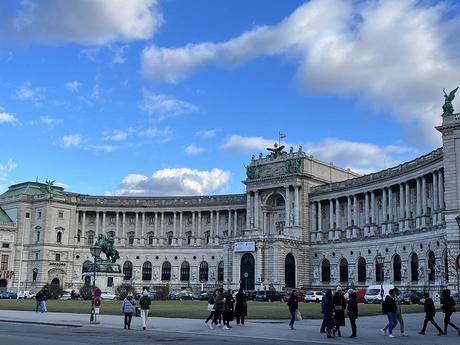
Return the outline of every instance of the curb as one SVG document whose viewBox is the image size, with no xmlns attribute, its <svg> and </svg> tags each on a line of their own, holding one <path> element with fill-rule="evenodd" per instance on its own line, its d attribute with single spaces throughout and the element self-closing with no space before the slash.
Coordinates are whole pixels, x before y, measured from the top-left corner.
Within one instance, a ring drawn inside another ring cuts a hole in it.
<svg viewBox="0 0 460 345">
<path fill-rule="evenodd" d="M 10 320 L 0 319 L 0 322 L 9 323 L 31 324 L 41 325 L 54 326 L 63 327 L 67 327 L 76 328 L 83 327 L 83 325 L 69 324 L 54 323 L 48 322 L 33 321 L 19 320 Z"/>
</svg>

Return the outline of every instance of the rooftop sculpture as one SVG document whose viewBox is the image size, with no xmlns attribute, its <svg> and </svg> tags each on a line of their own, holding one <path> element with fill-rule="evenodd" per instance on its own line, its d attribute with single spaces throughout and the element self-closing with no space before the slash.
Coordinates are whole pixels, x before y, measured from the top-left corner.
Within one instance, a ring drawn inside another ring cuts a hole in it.
<svg viewBox="0 0 460 345">
<path fill-rule="evenodd" d="M 454 108 L 452 104 L 452 100 L 453 101 L 455 97 L 455 93 L 456 93 L 459 87 L 457 87 L 449 93 L 449 95 L 448 96 L 444 88 L 443 90 L 445 99 L 445 102 L 442 108 L 443 109 L 443 113 L 442 116 L 446 116 L 451 115 L 454 113 Z"/>
</svg>

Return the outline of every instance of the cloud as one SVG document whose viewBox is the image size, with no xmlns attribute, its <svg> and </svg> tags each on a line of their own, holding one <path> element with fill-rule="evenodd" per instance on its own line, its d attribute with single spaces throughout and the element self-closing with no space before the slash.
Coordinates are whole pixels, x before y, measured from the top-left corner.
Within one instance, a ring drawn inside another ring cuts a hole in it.
<svg viewBox="0 0 460 345">
<path fill-rule="evenodd" d="M 5 112 L 1 112 L 0 110 L 0 123 L 6 123 L 14 125 L 21 125 L 21 123 L 13 114 Z"/>
<path fill-rule="evenodd" d="M 205 149 L 201 147 L 199 147 L 192 143 L 193 144 L 191 144 L 185 148 L 185 153 L 188 155 L 194 155 L 199 154 L 205 151 Z"/>
<path fill-rule="evenodd" d="M 126 140 L 130 134 L 133 130 L 130 128 L 126 130 L 119 130 L 117 129 L 110 132 L 109 133 L 105 132 L 103 137 L 102 140 L 107 141 L 113 141 L 117 142 Z"/>
<path fill-rule="evenodd" d="M 4 7 L 3 12 L 3 23 L 0 27 L 0 33 L 11 40 L 46 43 L 50 44 L 60 43 L 105 44 L 116 41 L 146 40 L 151 38 L 163 21 L 162 15 L 155 0 L 81 0 L 77 1 L 57 0 L 23 0 L 17 8 Z"/>
<path fill-rule="evenodd" d="M 38 87 L 32 87 L 32 84 L 28 81 L 22 84 L 15 92 L 14 97 L 19 100 L 32 102 L 34 106 L 38 107 L 42 105 L 45 99 L 45 95 L 46 91 L 44 88 Z"/>
<path fill-rule="evenodd" d="M 125 177 L 121 182 L 118 189 L 115 194 L 120 195 L 130 195 L 134 196 L 149 195 L 168 195 L 172 196 L 177 195 L 203 195 L 224 190 L 227 188 L 230 180 L 230 173 L 216 168 L 209 171 L 203 171 L 186 168 L 178 168 L 174 169 L 164 169 L 156 171 L 150 177 L 139 174 L 131 174 Z"/>
<path fill-rule="evenodd" d="M 196 112 L 200 109 L 196 105 L 183 101 L 177 99 L 172 96 L 161 94 L 155 94 L 148 91 L 144 90 L 143 95 L 143 100 L 139 107 L 141 111 L 145 112 L 155 118 L 161 119 L 183 115 L 183 114 Z"/>
<path fill-rule="evenodd" d="M 173 133 L 171 129 L 167 126 L 166 125 L 163 129 L 153 128 L 148 128 L 144 130 L 139 132 L 139 136 L 143 136 L 147 137 L 158 138 L 163 139 L 160 141 L 165 142 L 169 141 L 172 139 Z"/>
<path fill-rule="evenodd" d="M 17 167 L 17 164 L 10 158 L 5 164 L 1 164 L 0 162 L 0 180 L 5 180 L 10 173 Z"/>
<path fill-rule="evenodd" d="M 213 130 L 208 130 L 198 131 L 196 134 L 196 136 L 200 137 L 201 139 L 206 140 L 213 138 L 217 134 L 217 130 L 215 129 L 211 129 Z"/>
<path fill-rule="evenodd" d="M 273 140 L 266 139 L 262 137 L 258 137 L 254 136 L 250 137 L 245 137 L 238 135 L 231 135 L 226 141 L 221 148 L 225 151 L 235 153 L 242 152 L 265 151 L 267 147 L 272 147 L 274 142 Z"/>
<path fill-rule="evenodd" d="M 122 46 L 115 46 L 111 47 L 111 51 L 113 54 L 112 63 L 115 64 L 123 64 L 127 59 L 125 53 L 125 52 L 129 47 L 129 45 L 124 45 Z"/>
<path fill-rule="evenodd" d="M 46 125 L 51 128 L 53 128 L 57 125 L 63 122 L 63 120 L 61 119 L 55 118 L 48 116 L 40 116 L 39 118 L 40 122 Z"/>
<path fill-rule="evenodd" d="M 88 150 L 107 152 L 112 152 L 117 149 L 117 147 L 112 145 L 88 145 L 84 148 Z"/>
<path fill-rule="evenodd" d="M 456 37 L 460 36 L 459 11 L 451 11 L 451 6 L 446 3 L 434 4 L 424 1 L 407 0 L 401 1 L 388 0 L 360 2 L 337 0 L 313 0 L 302 5 L 276 25 L 256 27 L 234 38 L 221 42 L 203 42 L 176 48 L 158 47 L 153 45 L 145 48 L 142 54 L 142 70 L 145 78 L 173 83 L 177 83 L 199 68 L 207 64 L 237 66 L 262 56 L 281 55 L 293 60 L 299 65 L 294 78 L 306 92 L 355 97 L 361 105 L 376 112 L 387 111 L 406 128 L 406 139 L 418 145 L 438 145 L 441 137 L 431 128 L 439 123 L 442 103 L 442 88 L 453 89 L 460 78 L 460 56 Z"/>
<path fill-rule="evenodd" d="M 312 155 L 326 162 L 330 162 L 339 167 L 345 168 L 349 168 L 353 171 L 364 174 L 382 170 L 394 166 L 418 156 L 420 152 L 412 147 L 392 145 L 386 146 L 380 146 L 373 144 L 360 142 L 348 141 L 335 138 L 327 138 L 318 143 L 306 145 L 304 150 L 307 154 Z"/>
<path fill-rule="evenodd" d="M 70 81 L 65 84 L 65 87 L 72 92 L 78 92 L 81 87 L 83 84 L 81 82 L 75 81 Z"/>
<path fill-rule="evenodd" d="M 82 137 L 78 134 L 73 134 L 71 135 L 64 135 L 61 139 L 62 144 L 66 147 L 68 148 L 73 147 L 79 147 L 82 141 Z"/>
</svg>

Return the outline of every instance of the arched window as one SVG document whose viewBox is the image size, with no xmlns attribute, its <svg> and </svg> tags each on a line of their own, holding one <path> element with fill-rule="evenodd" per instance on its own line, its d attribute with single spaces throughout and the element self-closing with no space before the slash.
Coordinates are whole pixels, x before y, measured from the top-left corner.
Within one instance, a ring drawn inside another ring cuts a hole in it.
<svg viewBox="0 0 460 345">
<path fill-rule="evenodd" d="M 132 278 L 133 266 L 131 262 L 130 261 L 126 261 L 123 265 L 123 270 L 124 278 L 122 279 L 126 280 L 130 280 Z"/>
<path fill-rule="evenodd" d="M 166 281 L 170 281 L 171 279 L 171 266 L 170 262 L 166 261 L 165 261 L 162 266 L 162 269 L 161 280 Z"/>
<path fill-rule="evenodd" d="M 151 262 L 147 261 L 143 263 L 142 270 L 142 280 L 144 281 L 151 280 L 152 278 L 152 266 Z"/>
<path fill-rule="evenodd" d="M 295 260 L 294 256 L 290 253 L 289 252 L 286 256 L 285 261 L 285 286 L 289 288 L 294 288 L 296 284 L 296 279 L 295 272 L 296 274 Z"/>
<path fill-rule="evenodd" d="M 366 282 L 367 279 L 366 274 L 366 260 L 362 257 L 361 256 L 358 260 L 358 282 Z"/>
<path fill-rule="evenodd" d="M 56 241 L 57 243 L 61 243 L 62 241 L 62 232 L 60 231 L 57 232 Z"/>
<path fill-rule="evenodd" d="M 341 284 L 342 283 L 348 283 L 348 278 L 349 280 L 348 273 L 348 261 L 344 258 L 343 257 L 340 261 L 339 270 L 340 268 L 339 276 Z"/>
<path fill-rule="evenodd" d="M 428 266 L 429 272 L 428 277 L 429 281 L 435 281 L 435 268 L 436 262 L 435 255 L 433 251 L 430 251 L 428 257 Z"/>
<path fill-rule="evenodd" d="M 130 232 L 128 235 L 128 245 L 133 246 L 134 244 L 134 233 Z"/>
<path fill-rule="evenodd" d="M 200 264 L 199 271 L 199 279 L 201 282 L 206 281 L 208 281 L 208 265 L 206 261 L 202 261 Z"/>
<path fill-rule="evenodd" d="M 190 266 L 188 262 L 186 261 L 184 261 L 181 265 L 181 271 L 180 280 L 183 281 L 189 281 L 190 279 Z"/>
<path fill-rule="evenodd" d="M 220 261 L 218 265 L 217 279 L 220 283 L 221 282 L 224 280 L 224 262 L 222 261 Z"/>
<path fill-rule="evenodd" d="M 83 261 L 82 268 L 82 273 L 87 272 L 89 272 L 92 264 L 92 262 L 88 260 L 87 259 L 84 263 Z"/>
<path fill-rule="evenodd" d="M 383 282 L 384 278 L 383 265 L 385 264 L 377 262 L 377 260 L 375 260 L 375 278 L 376 282 Z"/>
<path fill-rule="evenodd" d="M 419 265 L 418 258 L 417 254 L 413 253 L 411 257 L 411 281 L 414 282 L 418 282 L 419 278 L 418 269 Z"/>
<path fill-rule="evenodd" d="M 93 232 L 89 232 L 87 235 L 87 244 L 91 246 L 92 245 L 94 244 L 94 234 Z"/>
<path fill-rule="evenodd" d="M 394 282 L 400 282 L 401 280 L 401 258 L 398 254 L 394 256 L 393 261 L 393 278 Z"/>
<path fill-rule="evenodd" d="M 330 272 L 330 264 L 329 260 L 325 259 L 322 261 L 321 268 L 321 281 L 327 283 L 328 283 L 331 281 Z"/>
</svg>

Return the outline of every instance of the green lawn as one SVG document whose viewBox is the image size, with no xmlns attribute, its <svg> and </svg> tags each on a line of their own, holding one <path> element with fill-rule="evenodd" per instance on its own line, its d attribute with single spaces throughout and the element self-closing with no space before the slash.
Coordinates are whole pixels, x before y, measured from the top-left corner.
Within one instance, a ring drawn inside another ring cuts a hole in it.
<svg viewBox="0 0 460 345">
<path fill-rule="evenodd" d="M 157 317 L 168 317 L 187 318 L 204 319 L 208 314 L 206 301 L 153 301 L 150 311 L 150 315 Z M 287 319 L 289 316 L 287 304 L 279 302 L 249 302 L 248 303 L 248 319 Z M 90 309 L 90 301 L 71 301 L 49 300 L 47 303 L 48 311 L 53 312 L 82 313 L 89 313 Z M 35 310 L 35 300 L 0 300 L 0 309 L 5 310 Z M 299 307 L 304 319 L 315 319 L 322 318 L 320 311 L 320 305 L 313 303 L 299 303 Z M 121 301 L 103 301 L 100 311 L 103 314 L 120 315 Z M 359 315 L 362 316 L 380 314 L 380 305 L 371 305 L 359 304 Z M 413 305 L 403 305 L 403 313 L 423 312 L 423 306 Z"/>
</svg>

